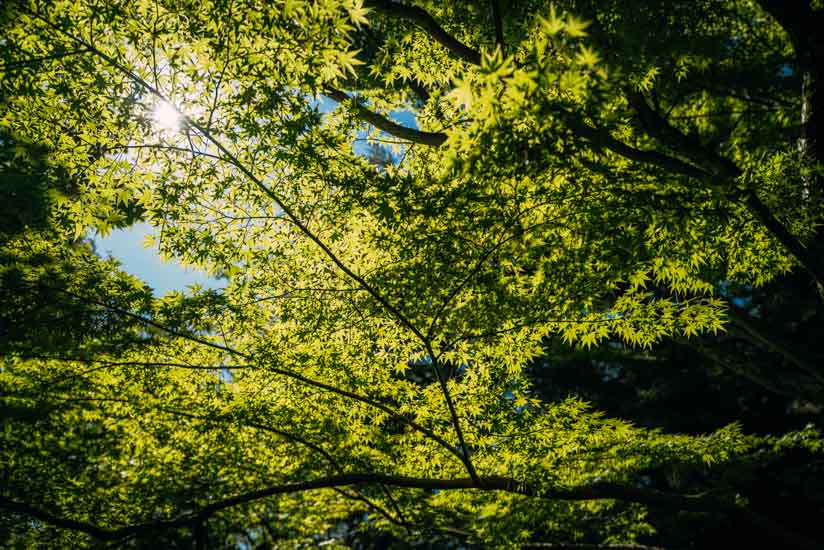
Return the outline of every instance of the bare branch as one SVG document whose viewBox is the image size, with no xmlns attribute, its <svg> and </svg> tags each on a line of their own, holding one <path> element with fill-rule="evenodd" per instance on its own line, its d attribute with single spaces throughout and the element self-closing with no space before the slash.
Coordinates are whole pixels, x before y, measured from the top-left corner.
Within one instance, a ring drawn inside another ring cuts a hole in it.
<svg viewBox="0 0 824 550">
<path fill-rule="evenodd" d="M 493 19 L 495 29 L 496 45 L 500 48 L 502 53 L 505 54 L 505 47 L 503 27 L 503 23 L 501 13 L 500 4 L 498 0 L 491 0 L 491 4 Z"/>
<path fill-rule="evenodd" d="M 570 489 L 542 489 L 512 478 L 496 477 L 483 477 L 479 487 L 472 478 L 450 479 L 419 478 L 373 473 L 355 473 L 281 484 L 231 497 L 212 503 L 194 514 L 186 514 L 175 519 L 131 525 L 116 529 L 107 529 L 85 522 L 63 518 L 39 508 L 0 496 L 0 509 L 33 517 L 60 527 L 83 532 L 101 540 L 116 540 L 161 529 L 170 529 L 191 526 L 193 521 L 204 521 L 220 511 L 281 494 L 291 494 L 313 490 L 375 484 L 414 489 L 447 491 L 468 489 L 511 493 L 551 500 L 582 501 L 610 499 L 656 506 L 667 509 L 722 514 L 744 521 L 796 548 L 809 549 L 817 548 L 817 544 L 798 534 L 783 528 L 766 518 L 738 507 L 705 495 L 684 495 L 661 492 L 656 490 L 610 484 L 600 484 Z"/>
<path fill-rule="evenodd" d="M 764 322 L 752 317 L 730 301 L 727 303 L 730 314 L 730 319 L 733 325 L 741 329 L 750 341 L 765 348 L 771 352 L 778 354 L 820 382 L 824 382 L 824 376 L 819 368 L 817 368 L 804 357 L 796 351 L 791 349 L 788 345 L 778 340 L 775 336 L 775 331 L 771 331 L 764 326 Z"/>
<path fill-rule="evenodd" d="M 688 136 L 673 126 L 661 115 L 650 106 L 642 94 L 633 90 L 626 90 L 625 94 L 628 102 L 635 111 L 646 131 L 666 145 L 698 166 L 700 166 L 714 174 L 726 178 L 734 178 L 741 174 L 738 168 L 729 160 L 709 150 L 696 140 Z"/>
<path fill-rule="evenodd" d="M 628 543 L 629 544 L 598 544 L 576 543 L 560 543 L 538 542 L 532 542 L 530 543 L 524 543 L 519 546 L 523 549 L 542 548 L 548 548 L 556 550 L 666 550 L 662 547 Z"/>
<path fill-rule="evenodd" d="M 342 91 L 329 88 L 323 93 L 338 103 L 347 103 L 360 119 L 395 137 L 412 142 L 436 147 L 441 145 L 446 141 L 447 137 L 445 133 L 421 131 L 398 124 L 386 117 L 376 113 L 362 106 L 357 98 L 351 97 Z"/>
<path fill-rule="evenodd" d="M 607 149 L 628 159 L 641 163 L 660 167 L 670 172 L 684 175 L 690 177 L 702 179 L 706 178 L 709 174 L 703 170 L 679 159 L 653 150 L 645 150 L 632 147 L 616 139 L 606 131 L 591 126 L 569 111 L 561 110 L 567 125 L 577 135 L 589 141 L 598 148 Z"/>
<path fill-rule="evenodd" d="M 478 66 L 481 60 L 480 53 L 464 44 L 445 31 L 437 21 L 425 10 L 417 6 L 409 6 L 401 3 L 388 0 L 368 0 L 365 5 L 382 14 L 399 18 L 410 22 L 427 32 L 430 37 L 443 46 L 456 58 Z"/>
<path fill-rule="evenodd" d="M 684 338 L 673 340 L 681 345 L 688 347 L 700 353 L 715 363 L 720 367 L 746 379 L 766 390 L 785 397 L 796 398 L 795 394 L 776 385 L 772 381 L 744 365 L 740 365 L 726 360 L 720 355 L 698 341 Z"/>
</svg>

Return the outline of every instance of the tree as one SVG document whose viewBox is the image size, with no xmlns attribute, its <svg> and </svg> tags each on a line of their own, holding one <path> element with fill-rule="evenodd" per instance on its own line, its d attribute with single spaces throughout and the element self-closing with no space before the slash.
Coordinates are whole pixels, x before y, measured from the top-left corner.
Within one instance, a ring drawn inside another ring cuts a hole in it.
<svg viewBox="0 0 824 550">
<path fill-rule="evenodd" d="M 536 2 L 458 4 L 373 1 L 78 2 L 11 2 L 4 4 L 0 128 L 11 167 L 36 184 L 47 210 L 48 230 L 4 231 L 4 280 L 13 281 L 3 305 L 22 326 L 3 335 L 3 528 L 8 544 L 65 547 L 108 541 L 136 546 L 227 547 L 358 542 L 381 536 L 379 544 L 605 547 L 646 543 L 685 547 L 746 529 L 774 546 L 817 547 L 814 518 L 823 502 L 792 479 L 813 475 L 821 465 L 822 438 L 813 425 L 774 433 L 745 433 L 735 421 L 703 435 L 678 434 L 604 415 L 579 398 L 540 386 L 555 345 L 645 351 L 671 338 L 752 382 L 814 405 L 821 402 L 821 348 L 796 345 L 820 325 L 824 258 L 819 110 L 821 49 L 812 29 L 823 13 L 816 5 L 739 2 Z M 76 243 L 91 228 L 104 232 L 142 215 L 157 227 L 159 250 L 228 276 L 227 290 L 152 298 L 142 285 Z M 793 519 L 761 506 L 753 478 L 775 471 L 807 515 Z M 370 162 L 351 148 L 362 131 L 405 148 L 397 162 Z M 419 128 L 400 125 L 388 113 L 413 110 Z M 779 289 L 774 309 L 761 303 L 768 288 Z M 320 110 L 321 95 L 339 104 L 330 114 Z M 82 331 L 53 319 L 80 318 Z M 744 339 L 717 336 L 734 326 Z"/>
</svg>

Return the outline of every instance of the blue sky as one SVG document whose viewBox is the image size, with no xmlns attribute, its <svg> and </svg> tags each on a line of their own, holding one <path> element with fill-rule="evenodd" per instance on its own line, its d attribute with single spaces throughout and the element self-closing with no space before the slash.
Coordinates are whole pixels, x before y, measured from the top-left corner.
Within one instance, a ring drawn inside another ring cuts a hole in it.
<svg viewBox="0 0 824 550">
<path fill-rule="evenodd" d="M 203 271 L 185 267 L 175 261 L 164 262 L 159 256 L 157 248 L 148 248 L 143 245 L 145 235 L 154 233 L 152 227 L 146 223 L 139 223 L 125 229 L 115 230 L 105 237 L 95 236 L 94 240 L 97 251 L 101 256 L 112 256 L 120 261 L 125 271 L 141 279 L 154 289 L 156 295 L 161 295 L 173 290 L 184 290 L 192 284 L 199 284 L 209 288 L 220 288 L 225 286 L 226 281 L 212 278 Z"/>
<path fill-rule="evenodd" d="M 205 271 L 186 267 L 173 260 L 164 262 L 159 256 L 157 248 L 148 248 L 143 245 L 146 234 L 153 234 L 153 228 L 148 223 L 138 223 L 128 228 L 115 230 L 105 237 L 94 236 L 93 239 L 98 252 L 101 256 L 110 256 L 119 260 L 125 271 L 139 278 L 153 288 L 157 297 L 173 290 L 185 291 L 189 285 L 198 284 L 208 288 L 223 288 L 227 281 L 212 278 Z M 394 111 L 390 113 L 392 119 L 399 123 L 417 129 L 416 117 L 412 111 Z M 320 110 L 327 113 L 337 105 L 332 101 L 324 98 L 319 103 Z M 354 149 L 361 154 L 366 150 L 366 142 L 357 142 Z"/>
</svg>

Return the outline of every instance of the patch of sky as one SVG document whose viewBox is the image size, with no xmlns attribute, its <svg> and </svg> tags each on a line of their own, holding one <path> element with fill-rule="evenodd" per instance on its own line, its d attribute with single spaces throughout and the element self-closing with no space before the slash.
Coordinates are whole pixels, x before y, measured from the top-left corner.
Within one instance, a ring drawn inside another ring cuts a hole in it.
<svg viewBox="0 0 824 550">
<path fill-rule="evenodd" d="M 733 304 L 739 308 L 748 309 L 752 306 L 752 296 L 749 294 L 753 288 L 748 285 L 738 286 L 733 286 L 731 281 L 725 280 L 718 284 L 718 290 L 720 295 L 732 301 Z M 756 313 L 756 311 L 752 311 L 749 313 Z"/>
<path fill-rule="evenodd" d="M 124 270 L 140 279 L 153 288 L 155 295 L 162 295 L 172 291 L 186 292 L 189 287 L 196 285 L 211 289 L 220 289 L 226 287 L 226 280 L 214 278 L 202 270 L 185 266 L 173 259 L 167 261 L 161 260 L 157 248 L 148 248 L 143 245 L 145 236 L 153 233 L 153 227 L 147 223 L 138 223 L 126 228 L 114 230 L 105 237 L 92 236 L 96 249 L 101 256 L 110 256 L 120 261 Z M 170 107 L 162 105 L 155 109 L 153 116 L 161 127 L 165 128 L 176 123 L 179 113 Z M 391 111 L 388 115 L 395 122 L 411 128 L 418 128 L 415 113 L 411 111 Z M 362 131 L 352 146 L 357 154 L 366 155 L 369 149 L 369 141 L 365 140 L 368 132 Z M 327 113 L 336 108 L 338 103 L 322 95 L 315 103 L 320 112 Z"/>
<path fill-rule="evenodd" d="M 197 284 L 206 288 L 217 289 L 226 286 L 226 281 L 214 278 L 202 270 L 185 266 L 175 260 L 163 261 L 156 248 L 146 248 L 143 243 L 146 235 L 153 233 L 153 227 L 147 223 L 138 223 L 129 227 L 112 231 L 106 237 L 94 236 L 93 241 L 99 255 L 106 257 L 110 256 L 120 261 L 123 270 L 137 277 L 153 288 L 155 295 L 162 295 L 174 290 L 186 291 L 187 287 Z"/>
</svg>

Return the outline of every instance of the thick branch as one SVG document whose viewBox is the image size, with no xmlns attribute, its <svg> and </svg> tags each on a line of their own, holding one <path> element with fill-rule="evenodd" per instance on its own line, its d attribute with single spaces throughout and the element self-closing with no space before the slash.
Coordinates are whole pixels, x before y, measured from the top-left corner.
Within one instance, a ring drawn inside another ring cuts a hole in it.
<svg viewBox="0 0 824 550">
<path fill-rule="evenodd" d="M 523 549 L 542 548 L 548 548 L 556 550 L 666 550 L 662 547 L 628 543 L 629 544 L 598 544 L 576 543 L 558 543 L 538 542 L 522 543 L 519 547 Z"/>
<path fill-rule="evenodd" d="M 805 549 L 818 547 L 814 542 L 784 529 L 768 519 L 705 495 L 681 495 L 640 488 L 608 484 L 601 484 L 571 489 L 544 490 L 512 478 L 496 477 L 481 478 L 482 485 L 478 487 L 472 479 L 444 479 L 418 478 L 372 473 L 360 473 L 332 476 L 306 481 L 281 484 L 231 497 L 208 505 L 195 514 L 189 514 L 170 520 L 138 524 L 111 530 L 102 528 L 89 523 L 62 518 L 33 506 L 0 497 L 0 508 L 16 513 L 26 515 L 65 528 L 83 532 L 102 540 L 116 540 L 152 531 L 190 526 L 194 520 L 204 521 L 220 511 L 280 494 L 291 494 L 319 489 L 375 484 L 415 489 L 444 491 L 468 489 L 487 491 L 499 491 L 552 500 L 580 501 L 610 499 L 632 502 L 668 509 L 723 514 L 741 519 L 779 538 L 786 544 Z"/>
<path fill-rule="evenodd" d="M 503 27 L 503 23 L 501 13 L 500 4 L 498 0 L 491 0 L 491 4 L 493 19 L 495 29 L 496 45 L 500 48 L 502 53 L 505 53 L 505 47 Z"/>
<path fill-rule="evenodd" d="M 694 139 L 684 134 L 678 129 L 674 127 L 661 115 L 650 106 L 642 94 L 632 90 L 626 90 L 626 97 L 629 104 L 635 111 L 646 131 L 679 154 L 690 160 L 695 165 L 703 167 L 716 175 L 726 178 L 737 178 L 740 174 L 740 170 L 729 160 L 707 149 Z"/>
<path fill-rule="evenodd" d="M 357 99 L 351 97 L 342 91 L 330 88 L 323 93 L 332 99 L 340 103 L 347 102 L 360 119 L 389 134 L 400 139 L 431 146 L 440 146 L 447 138 L 446 134 L 437 132 L 430 132 L 418 130 L 398 124 L 386 117 L 376 113 L 362 106 Z"/>
<path fill-rule="evenodd" d="M 796 259 L 809 273 L 817 283 L 820 291 L 824 288 L 824 250 L 812 250 L 804 246 L 775 216 L 751 188 L 747 188 L 744 193 L 744 198 L 750 211 L 764 226 Z"/>
<path fill-rule="evenodd" d="M 408 81 L 409 86 L 422 102 L 426 102 L 430 99 L 431 95 L 424 85 L 419 83 L 416 79 L 413 78 Z"/>
<path fill-rule="evenodd" d="M 90 523 L 61 517 L 50 513 L 42 509 L 21 502 L 13 501 L 0 495 L 0 509 L 13 513 L 27 516 L 58 527 L 74 531 L 85 533 L 99 540 L 118 540 L 126 537 L 129 533 L 120 534 L 115 531 L 102 528 Z"/>
<path fill-rule="evenodd" d="M 434 18 L 425 10 L 416 6 L 410 6 L 388 0 L 367 0 L 366 5 L 376 11 L 385 15 L 396 17 L 410 22 L 427 32 L 430 37 L 443 46 L 455 57 L 472 64 L 479 65 L 481 60 L 480 53 L 464 44 L 446 32 Z"/>
<path fill-rule="evenodd" d="M 652 150 L 636 149 L 616 139 L 606 131 L 592 127 L 576 115 L 565 110 L 560 110 L 568 127 L 578 136 L 587 140 L 597 148 L 607 149 L 630 160 L 659 167 L 671 172 L 702 179 L 707 177 L 708 173 L 696 167 L 677 158 Z"/>
</svg>

